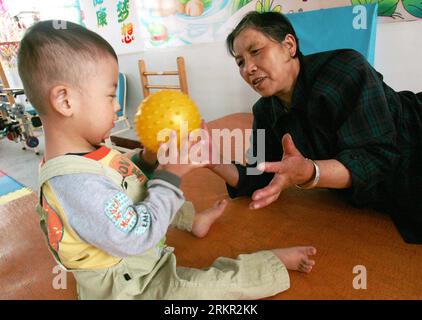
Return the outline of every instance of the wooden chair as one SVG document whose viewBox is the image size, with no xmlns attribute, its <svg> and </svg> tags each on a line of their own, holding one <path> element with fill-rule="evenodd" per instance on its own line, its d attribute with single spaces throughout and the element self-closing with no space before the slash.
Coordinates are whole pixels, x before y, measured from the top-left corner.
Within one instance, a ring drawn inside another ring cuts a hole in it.
<svg viewBox="0 0 422 320">
<path fill-rule="evenodd" d="M 188 95 L 188 88 L 185 68 L 184 57 L 177 57 L 177 71 L 157 71 L 159 72 L 151 71 L 146 71 L 145 60 L 139 60 L 139 68 L 140 76 L 144 97 L 145 99 L 151 93 L 150 90 L 153 89 L 162 89 L 179 90 Z M 177 85 L 151 84 L 150 85 L 148 77 L 151 76 L 178 76 L 178 80 L 179 84 Z"/>
</svg>

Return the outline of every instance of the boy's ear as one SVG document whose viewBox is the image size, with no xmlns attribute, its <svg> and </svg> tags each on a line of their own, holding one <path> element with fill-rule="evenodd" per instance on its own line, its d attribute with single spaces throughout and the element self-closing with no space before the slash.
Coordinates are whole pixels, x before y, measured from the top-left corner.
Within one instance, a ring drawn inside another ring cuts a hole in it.
<svg viewBox="0 0 422 320">
<path fill-rule="evenodd" d="M 55 111 L 66 117 L 69 117 L 73 115 L 74 110 L 73 110 L 71 101 L 70 96 L 70 91 L 69 87 L 63 85 L 59 85 L 54 87 L 50 91 L 49 97 L 50 103 L 54 111 Z"/>
</svg>

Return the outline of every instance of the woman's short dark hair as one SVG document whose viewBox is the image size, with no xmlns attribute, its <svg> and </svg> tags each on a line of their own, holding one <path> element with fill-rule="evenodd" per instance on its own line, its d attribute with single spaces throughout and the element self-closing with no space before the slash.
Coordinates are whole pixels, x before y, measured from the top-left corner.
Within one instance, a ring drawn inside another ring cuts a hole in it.
<svg viewBox="0 0 422 320">
<path fill-rule="evenodd" d="M 285 15 L 275 12 L 266 12 L 262 13 L 253 11 L 246 14 L 230 34 L 226 37 L 226 44 L 229 52 L 232 56 L 236 56 L 233 48 L 235 39 L 240 33 L 242 31 L 247 28 L 251 28 L 261 32 L 269 38 L 280 43 L 284 40 L 287 34 L 293 35 L 297 44 L 297 48 L 295 58 L 299 52 L 299 43 L 294 29 L 292 25 Z"/>
</svg>

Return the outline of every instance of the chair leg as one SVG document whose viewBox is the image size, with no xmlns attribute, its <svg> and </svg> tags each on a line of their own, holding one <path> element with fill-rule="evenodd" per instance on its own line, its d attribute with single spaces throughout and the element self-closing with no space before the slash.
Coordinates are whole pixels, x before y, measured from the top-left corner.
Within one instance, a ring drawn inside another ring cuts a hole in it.
<svg viewBox="0 0 422 320">
<path fill-rule="evenodd" d="M 125 122 L 128 129 L 132 129 L 130 122 L 129 123 L 128 118 L 125 118 Z"/>
</svg>

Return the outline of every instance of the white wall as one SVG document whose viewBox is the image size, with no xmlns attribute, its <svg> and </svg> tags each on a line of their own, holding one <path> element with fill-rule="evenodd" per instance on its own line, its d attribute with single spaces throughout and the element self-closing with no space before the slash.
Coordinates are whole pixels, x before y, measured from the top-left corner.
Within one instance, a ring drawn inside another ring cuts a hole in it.
<svg viewBox="0 0 422 320">
<path fill-rule="evenodd" d="M 120 70 L 128 75 L 128 114 L 131 119 L 143 97 L 140 85 L 137 59 L 145 59 L 147 66 L 147 70 L 161 71 L 168 70 L 176 70 L 176 57 L 180 55 L 185 58 L 186 69 L 190 96 L 197 104 L 204 119 L 208 121 L 236 112 L 249 112 L 258 95 L 244 83 L 239 74 L 234 59 L 227 53 L 224 42 L 187 46 L 180 48 L 150 50 L 139 54 L 123 55 L 119 57 Z M 417 92 L 422 92 L 422 21 L 408 22 L 384 23 L 378 25 L 375 56 L 375 68 L 384 75 L 384 81 L 396 90 L 409 90 Z"/>
<path fill-rule="evenodd" d="M 142 53 L 119 56 L 119 65 L 121 72 L 127 73 L 128 81 L 128 105 L 133 114 L 143 98 L 139 76 L 138 59 L 145 59 L 146 70 L 157 71 L 177 70 L 176 60 L 177 56 L 184 56 L 190 97 L 195 101 L 204 119 L 208 121 L 230 113 L 250 111 L 251 105 L 259 96 L 246 85 L 240 76 L 233 58 L 228 53 L 223 42 L 218 43 L 200 44 L 178 48 L 150 50 Z M 160 77 L 154 78 L 150 77 L 151 83 L 155 80 L 165 80 L 164 83 L 177 83 L 177 77 Z"/>
<path fill-rule="evenodd" d="M 408 90 L 416 92 L 422 92 L 422 20 L 417 21 L 378 24 L 375 54 L 375 68 L 384 75 L 384 81 L 391 87 L 396 90 Z"/>
</svg>

